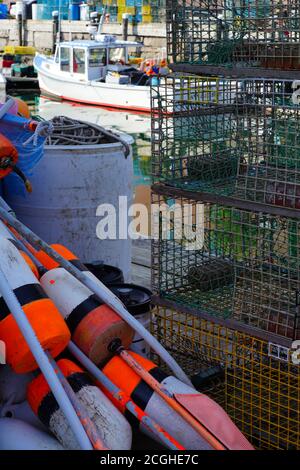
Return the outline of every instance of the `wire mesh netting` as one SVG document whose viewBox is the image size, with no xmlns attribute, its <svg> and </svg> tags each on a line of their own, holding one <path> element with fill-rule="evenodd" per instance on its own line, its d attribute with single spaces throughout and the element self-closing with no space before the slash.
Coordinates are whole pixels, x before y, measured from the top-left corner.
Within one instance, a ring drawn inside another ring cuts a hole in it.
<svg viewBox="0 0 300 470">
<path fill-rule="evenodd" d="M 178 362 L 191 379 L 196 389 L 208 395 L 217 401 L 220 405 L 225 406 L 225 367 L 228 358 L 226 352 L 232 343 L 232 331 L 211 322 L 187 314 L 162 307 L 155 306 L 152 311 L 152 317 L 151 328 L 154 335 Z M 161 360 L 155 354 L 155 361 L 157 362 Z M 160 365 L 165 368 L 166 366 L 161 361 Z"/>
<path fill-rule="evenodd" d="M 226 368 L 226 407 L 227 411 L 244 434 L 250 436 L 253 444 L 260 448 L 267 449 L 274 449 L 295 450 L 300 448 L 300 427 L 299 423 L 300 413 L 300 382 L 299 365 L 296 365 L 296 358 L 293 351 L 243 334 L 237 334 L 232 356 L 233 367 Z"/>
<path fill-rule="evenodd" d="M 173 63 L 184 63 L 206 65 L 231 66 L 235 65 L 241 68 L 245 66 L 287 70 L 300 70 L 300 0 L 167 0 L 167 32 L 168 52 Z"/>
<path fill-rule="evenodd" d="M 205 393 L 222 405 L 240 429 L 257 449 L 280 449 L 285 450 L 300 449 L 300 379 L 299 354 L 286 347 L 270 343 L 261 339 L 173 309 L 157 306 L 152 311 L 152 331 L 157 338 L 176 358 L 192 379 L 197 388 Z"/>
<path fill-rule="evenodd" d="M 210 193 L 282 207 L 300 209 L 300 113 L 299 100 L 300 82 L 287 80 L 243 79 L 239 80 L 181 75 L 173 75 L 161 80 L 160 85 L 152 88 L 152 173 L 154 179 L 183 189 Z"/>
<path fill-rule="evenodd" d="M 300 244 L 300 220 L 276 216 L 261 212 L 254 212 L 213 204 L 205 204 L 181 197 L 174 198 L 171 193 L 165 196 L 153 195 L 153 207 L 152 278 L 153 290 L 162 297 L 181 305 L 197 309 L 215 317 L 234 319 L 260 329 L 290 338 L 296 339 L 299 335 L 299 300 L 300 278 L 299 256 Z"/>
</svg>

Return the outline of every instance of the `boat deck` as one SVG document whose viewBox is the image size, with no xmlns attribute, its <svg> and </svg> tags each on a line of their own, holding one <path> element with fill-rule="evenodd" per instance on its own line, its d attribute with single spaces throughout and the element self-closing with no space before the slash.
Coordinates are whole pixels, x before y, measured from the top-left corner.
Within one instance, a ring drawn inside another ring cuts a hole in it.
<svg viewBox="0 0 300 470">
<path fill-rule="evenodd" d="M 133 241 L 132 248 L 132 283 L 142 286 L 149 289 L 151 288 L 151 240 L 137 240 Z"/>
</svg>

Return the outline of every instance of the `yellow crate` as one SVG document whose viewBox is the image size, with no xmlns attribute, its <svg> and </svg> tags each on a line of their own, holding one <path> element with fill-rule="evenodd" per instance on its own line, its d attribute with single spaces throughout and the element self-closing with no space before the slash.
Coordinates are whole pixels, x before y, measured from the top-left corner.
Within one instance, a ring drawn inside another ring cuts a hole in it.
<svg viewBox="0 0 300 470">
<path fill-rule="evenodd" d="M 142 15 L 151 15 L 151 6 L 149 5 L 145 5 L 147 6 L 142 6 Z"/>
<path fill-rule="evenodd" d="M 4 52 L 5 54 L 20 55 L 35 55 L 36 50 L 34 47 L 28 46 L 5 46 L 4 48 Z"/>
<path fill-rule="evenodd" d="M 296 362 L 295 354 L 287 345 L 283 346 L 257 337 L 258 333 L 251 335 L 199 317 L 173 308 L 155 306 L 152 312 L 151 328 L 154 335 L 174 357 L 190 377 L 195 377 L 217 367 L 224 372 L 211 383 L 200 389 L 220 404 L 257 449 L 272 450 L 300 450 L 300 366 Z"/>
<path fill-rule="evenodd" d="M 143 23 L 152 23 L 153 19 L 152 15 L 143 15 L 142 20 Z"/>
</svg>

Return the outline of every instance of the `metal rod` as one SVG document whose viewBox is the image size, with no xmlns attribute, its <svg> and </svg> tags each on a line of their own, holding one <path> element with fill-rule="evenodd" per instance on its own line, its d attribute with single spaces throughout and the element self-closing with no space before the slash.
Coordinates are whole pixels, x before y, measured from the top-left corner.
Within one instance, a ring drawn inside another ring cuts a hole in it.
<svg viewBox="0 0 300 470">
<path fill-rule="evenodd" d="M 22 32 L 23 26 L 22 13 L 18 13 L 17 16 L 18 35 L 18 40 L 19 46 L 23 46 L 23 36 Z"/>
<path fill-rule="evenodd" d="M 10 109 L 14 104 L 15 103 L 13 99 L 11 98 L 10 98 L 1 106 L 0 111 L 0 121 L 4 116 Z"/>
<path fill-rule="evenodd" d="M 151 186 L 152 193 L 159 195 L 164 195 L 172 197 L 183 197 L 204 203 L 221 204 L 225 206 L 257 212 L 260 212 L 282 217 L 300 218 L 300 213 L 299 209 L 291 209 L 293 208 L 275 206 L 264 203 L 240 199 L 238 197 L 230 196 L 226 196 L 200 191 L 193 191 L 170 186 L 162 183 L 156 183 Z"/>
<path fill-rule="evenodd" d="M 122 36 L 124 41 L 127 41 L 128 39 L 128 35 L 129 19 L 129 15 L 128 13 L 124 13 L 122 16 Z"/>
</svg>

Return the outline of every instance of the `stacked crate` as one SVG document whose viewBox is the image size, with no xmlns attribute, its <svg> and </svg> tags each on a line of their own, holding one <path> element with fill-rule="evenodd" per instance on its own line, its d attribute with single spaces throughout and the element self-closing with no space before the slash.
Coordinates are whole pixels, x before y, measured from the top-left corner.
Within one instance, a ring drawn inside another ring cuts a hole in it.
<svg viewBox="0 0 300 470">
<path fill-rule="evenodd" d="M 168 48 L 174 74 L 161 79 L 160 85 L 152 88 L 152 137 L 153 199 L 155 214 L 153 218 L 152 277 L 156 306 L 153 315 L 153 328 L 156 335 L 193 377 L 195 385 L 219 401 L 257 448 L 270 449 L 300 449 L 300 363 L 296 340 L 300 339 L 300 35 L 300 0 L 229 1 L 180 0 L 167 2 Z"/>
<path fill-rule="evenodd" d="M 129 21 L 137 23 L 150 23 L 155 22 L 162 23 L 165 19 L 165 0 L 100 0 L 102 1 L 90 2 L 86 2 L 89 4 L 94 5 L 94 9 L 102 13 L 104 7 L 106 7 L 106 11 L 110 14 L 110 23 L 122 23 L 123 14 L 126 13 L 129 15 Z M 45 0 L 37 0 L 38 5 L 39 19 L 52 19 L 52 11 L 60 9 L 61 18 L 64 20 L 68 19 L 69 0 L 51 0 L 50 3 Z M 78 0 L 78 4 L 82 2 Z"/>
<path fill-rule="evenodd" d="M 103 6 L 106 6 L 110 15 L 110 20 L 113 21 L 122 22 L 123 14 L 127 13 L 129 16 L 129 21 L 137 23 L 145 23 L 160 22 L 164 21 L 165 17 L 165 0 L 110 0 L 106 1 L 103 1 Z"/>
</svg>

